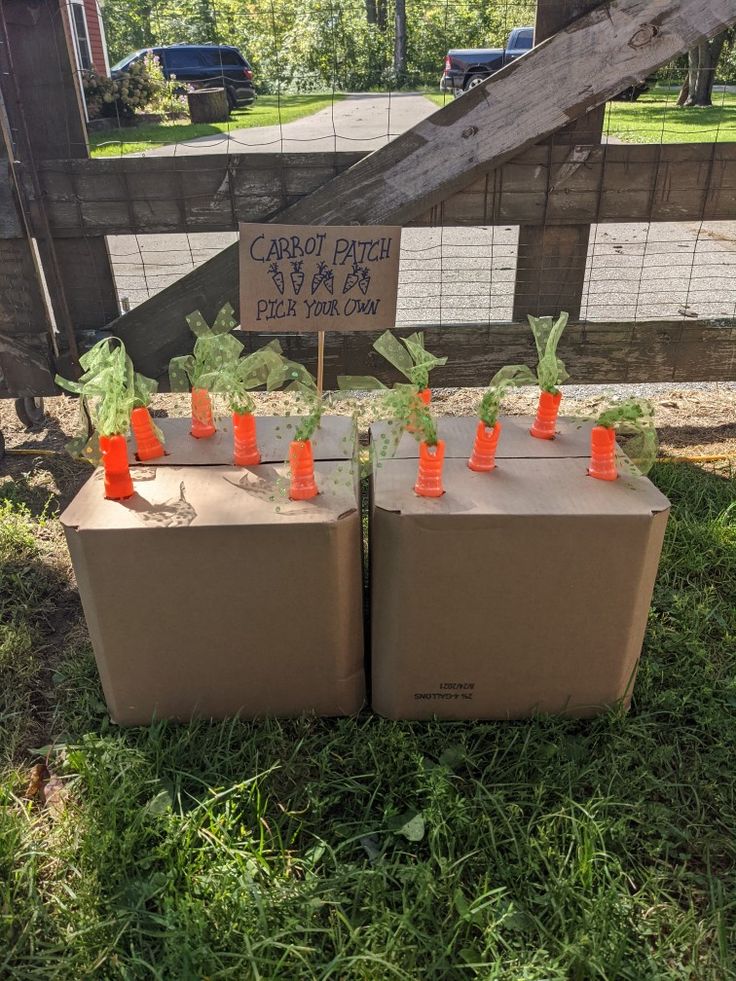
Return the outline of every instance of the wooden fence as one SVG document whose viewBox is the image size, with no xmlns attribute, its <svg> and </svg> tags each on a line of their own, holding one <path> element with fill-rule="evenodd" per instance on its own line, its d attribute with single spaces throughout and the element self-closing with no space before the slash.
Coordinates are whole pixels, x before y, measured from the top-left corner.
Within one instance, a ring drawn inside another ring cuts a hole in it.
<svg viewBox="0 0 736 981">
<path fill-rule="evenodd" d="M 499 365 L 532 357 L 525 313 L 568 309 L 574 318 L 561 351 L 578 382 L 736 380 L 736 319 L 578 323 L 591 224 L 736 220 L 736 144 L 601 145 L 603 104 L 617 86 L 667 60 L 699 36 L 736 21 L 736 5 L 730 0 L 672 0 L 665 14 L 657 0 L 563 0 L 539 8 L 535 51 L 376 153 L 208 154 L 174 157 L 89 159 L 65 11 L 61 0 L 2 0 L 0 34 L 0 395 L 30 396 L 55 393 L 54 372 L 73 371 L 78 352 L 109 329 L 123 336 L 140 370 L 161 378 L 171 355 L 184 353 L 190 341 L 183 314 L 198 306 L 209 316 L 224 300 L 237 301 L 237 256 L 233 247 L 121 318 L 105 236 L 233 231 L 240 221 L 396 221 L 407 226 L 519 226 L 519 251 L 526 259 L 517 265 L 512 322 L 429 327 L 428 347 L 450 356 L 450 365 L 436 376 L 437 385 L 482 385 Z M 381 370 L 368 333 L 327 335 L 326 383 L 339 374 Z M 575 67 L 561 79 L 554 98 L 540 92 L 544 106 L 528 108 L 519 97 L 566 52 Z M 317 350 L 315 335 L 288 335 L 282 339 L 289 354 L 313 366 Z M 605 40 L 617 53 L 616 65 L 603 71 L 594 64 L 594 50 Z M 261 339 L 252 334 L 245 342 L 256 347 Z M 448 152 L 461 157 L 446 164 Z"/>
</svg>

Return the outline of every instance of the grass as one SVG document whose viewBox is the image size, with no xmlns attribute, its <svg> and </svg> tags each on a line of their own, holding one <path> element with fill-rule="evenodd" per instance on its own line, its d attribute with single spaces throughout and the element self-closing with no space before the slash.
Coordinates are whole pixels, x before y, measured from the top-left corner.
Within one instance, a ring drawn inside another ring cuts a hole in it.
<svg viewBox="0 0 736 981">
<path fill-rule="evenodd" d="M 736 94 L 728 92 L 715 92 L 713 98 L 714 105 L 709 108 L 680 109 L 675 104 L 679 90 L 657 86 L 650 91 L 642 94 L 636 102 L 608 102 L 603 133 L 625 142 L 644 143 L 722 142 L 736 140 Z M 439 93 L 425 93 L 437 105 L 442 106 L 452 97 Z"/>
<path fill-rule="evenodd" d="M 658 465 L 652 477 L 674 502 L 632 711 L 585 722 L 542 719 L 512 724 L 392 723 L 366 715 L 358 720 L 201 724 L 120 730 L 108 724 L 78 604 L 55 560 L 59 522 L 33 516 L 21 481 L 9 493 L 0 522 L 1 659 L 0 798 L 0 976 L 26 979 L 93 978 L 484 979 L 722 979 L 733 977 L 736 927 L 736 483 L 687 465 Z M 41 738 L 49 769 L 65 789 L 61 803 L 43 808 L 21 798 Z M 60 603 L 68 609 L 63 630 L 55 619 Z"/>
<path fill-rule="evenodd" d="M 228 122 L 207 124 L 199 124 L 171 121 L 137 127 L 89 134 L 92 157 L 103 157 L 140 152 L 158 147 L 191 141 L 202 137 L 227 134 L 240 129 L 285 124 L 315 113 L 344 97 L 340 94 L 321 94 L 291 95 L 260 95 L 251 108 L 233 110 Z"/>
</svg>

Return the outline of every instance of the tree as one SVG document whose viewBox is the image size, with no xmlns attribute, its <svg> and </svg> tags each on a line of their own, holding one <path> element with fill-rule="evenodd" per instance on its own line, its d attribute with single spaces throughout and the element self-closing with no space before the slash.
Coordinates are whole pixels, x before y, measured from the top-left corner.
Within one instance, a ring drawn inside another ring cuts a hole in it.
<svg viewBox="0 0 736 981">
<path fill-rule="evenodd" d="M 407 31 L 406 8 L 405 0 L 395 0 L 395 33 L 394 56 L 394 72 L 397 84 L 401 85 L 405 80 L 407 64 Z"/>
<path fill-rule="evenodd" d="M 688 51 L 688 73 L 677 101 L 678 106 L 691 107 L 705 107 L 712 106 L 712 92 L 715 79 L 716 71 L 728 32 L 724 31 L 711 39 L 702 41 Z"/>
</svg>

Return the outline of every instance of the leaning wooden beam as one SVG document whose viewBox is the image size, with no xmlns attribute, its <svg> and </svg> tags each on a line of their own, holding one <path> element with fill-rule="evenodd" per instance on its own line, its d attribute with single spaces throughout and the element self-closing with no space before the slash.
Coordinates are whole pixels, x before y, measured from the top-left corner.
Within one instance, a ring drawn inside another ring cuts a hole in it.
<svg viewBox="0 0 736 981">
<path fill-rule="evenodd" d="M 571 383 L 586 384 L 711 381 L 736 381 L 736 319 L 719 321 L 657 321 L 632 323 L 602 322 L 568 325 L 559 351 L 572 374 Z M 527 324 L 498 323 L 490 325 L 472 324 L 424 328 L 427 347 L 435 353 L 450 357 L 447 366 L 432 373 L 433 387 L 485 386 L 496 371 L 505 364 L 519 362 L 532 363 L 536 356 Z M 325 353 L 325 384 L 328 389 L 335 388 L 337 375 L 372 373 L 388 383 L 399 379 L 371 347 L 377 335 L 365 331 L 343 334 L 327 333 Z M 315 371 L 318 340 L 314 334 L 287 334 L 279 337 L 286 354 Z M 249 350 L 256 349 L 275 336 L 237 333 Z M 395 331 L 400 336 L 410 333 L 409 328 Z"/>
<path fill-rule="evenodd" d="M 498 168 L 487 173 L 407 223 L 412 226 L 481 226 L 498 224 L 571 225 L 606 222 L 736 220 L 736 143 L 586 146 L 582 148 L 533 146 Z M 237 231 L 239 221 L 262 222 L 314 191 L 367 154 L 338 152 L 334 154 L 290 154 L 285 161 L 270 153 L 233 156 L 218 154 L 184 157 L 45 161 L 39 169 L 46 209 L 54 236 L 184 233 Z M 0 205 L 0 238 L 18 238 L 19 230 L 11 221 L 4 222 Z"/>
<path fill-rule="evenodd" d="M 467 183 L 480 173 L 498 166 L 532 144 L 590 110 L 701 39 L 728 28 L 736 19 L 735 0 L 612 0 L 571 25 L 458 100 L 440 110 L 273 219 L 301 224 L 404 223 Z M 169 357 L 187 350 L 190 341 L 184 321 L 185 314 L 198 307 L 209 318 L 225 302 L 238 303 L 237 249 L 234 245 L 112 324 L 114 329 L 125 341 L 135 358 L 139 337 L 153 327 L 161 343 L 155 373 L 160 376 Z"/>
</svg>

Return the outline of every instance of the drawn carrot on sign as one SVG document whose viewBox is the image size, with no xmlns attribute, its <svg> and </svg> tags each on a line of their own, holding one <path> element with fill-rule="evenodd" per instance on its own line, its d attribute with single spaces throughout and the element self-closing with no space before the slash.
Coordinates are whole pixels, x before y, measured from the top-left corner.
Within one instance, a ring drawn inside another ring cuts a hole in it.
<svg viewBox="0 0 736 981">
<path fill-rule="evenodd" d="M 491 380 L 487 389 L 482 398 L 478 408 L 478 422 L 473 447 L 468 463 L 470 469 L 477 472 L 488 472 L 495 469 L 495 454 L 502 428 L 498 418 L 502 400 L 508 389 L 517 385 L 528 383 L 528 369 L 517 366 L 507 366 L 499 371 Z"/>
<path fill-rule="evenodd" d="M 282 296 L 284 292 L 284 275 L 280 270 L 277 263 L 275 261 L 269 266 L 268 271 L 276 288 Z"/>
<path fill-rule="evenodd" d="M 143 391 L 155 391 L 156 382 L 137 375 L 121 341 L 116 338 L 105 338 L 79 358 L 83 372 L 78 381 L 68 380 L 56 375 L 56 382 L 61 387 L 80 396 L 80 434 L 67 448 L 76 455 L 81 454 L 92 462 L 101 462 L 104 469 L 105 497 L 113 500 L 121 500 L 133 496 L 134 490 L 129 468 L 126 435 L 129 431 L 131 411 L 141 399 Z"/>
<path fill-rule="evenodd" d="M 313 275 L 311 283 L 311 292 L 313 296 L 321 286 L 324 286 L 328 293 L 332 296 L 334 289 L 334 275 L 332 271 L 324 261 L 320 261 L 318 265 L 317 270 Z"/>
<path fill-rule="evenodd" d="M 599 415 L 591 432 L 591 454 L 587 474 L 599 480 L 612 481 L 618 478 L 618 470 L 616 456 L 616 433 L 631 437 L 626 445 L 626 455 L 640 473 L 647 473 L 656 458 L 657 438 L 653 422 L 653 406 L 645 400 L 628 399 L 612 405 Z"/>
<path fill-rule="evenodd" d="M 352 271 L 347 273 L 343 287 L 343 294 L 349 292 L 354 286 L 358 284 L 359 278 L 359 265 L 357 262 L 352 264 Z"/>
<path fill-rule="evenodd" d="M 352 264 L 352 271 L 347 273 L 343 287 L 343 294 L 347 293 L 356 286 L 360 289 L 361 293 L 366 294 L 371 280 L 371 275 L 368 268 L 360 265 L 357 262 Z"/>
<path fill-rule="evenodd" d="M 291 261 L 292 269 L 290 276 L 293 290 L 296 295 L 298 295 L 303 287 L 305 276 L 302 268 L 304 263 L 300 260 Z"/>
<path fill-rule="evenodd" d="M 171 391 L 191 391 L 192 426 L 191 435 L 196 438 L 209 438 L 216 432 L 210 390 L 214 378 L 229 364 L 236 364 L 244 346 L 229 333 L 236 326 L 232 305 L 226 304 L 220 311 L 210 329 L 199 310 L 195 311 L 186 318 L 191 330 L 196 338 L 192 353 L 171 359 L 169 366 Z"/>
</svg>

